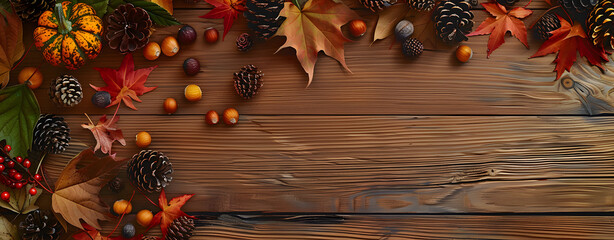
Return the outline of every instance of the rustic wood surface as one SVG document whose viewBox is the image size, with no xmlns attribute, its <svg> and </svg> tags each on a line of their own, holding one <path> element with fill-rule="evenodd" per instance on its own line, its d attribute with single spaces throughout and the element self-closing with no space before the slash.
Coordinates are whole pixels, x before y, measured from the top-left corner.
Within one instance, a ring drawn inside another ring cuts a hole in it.
<svg viewBox="0 0 614 240">
<path fill-rule="evenodd" d="M 127 138 L 127 146 L 114 145 L 119 157 L 128 158 L 139 151 L 133 137 L 138 131 L 149 131 L 154 139 L 150 148 L 164 152 L 171 158 L 175 171 L 172 184 L 167 188 L 169 197 L 190 193 L 197 194 L 183 209 L 200 217 L 195 239 L 529 239 L 540 237 L 554 239 L 610 239 L 614 230 L 611 214 L 614 210 L 614 135 L 613 117 L 592 115 L 613 113 L 614 100 L 609 94 L 614 78 L 581 61 L 562 77 L 575 80 L 574 88 L 566 89 L 555 79 L 553 56 L 529 59 L 541 44 L 529 35 L 531 49 L 527 50 L 518 40 L 508 36 L 504 45 L 486 59 L 487 36 L 473 37 L 465 43 L 474 49 L 473 59 L 467 64 L 457 64 L 452 51 L 426 51 L 417 61 L 406 60 L 400 53 L 400 46 L 387 39 L 370 44 L 377 17 L 359 6 L 358 0 L 344 0 L 368 22 L 369 30 L 365 36 L 346 45 L 346 60 L 353 73 L 346 72 L 331 58 L 320 55 L 313 84 L 306 89 L 307 79 L 291 49 L 273 54 L 283 42 L 282 37 L 259 43 L 248 53 L 236 52 L 234 39 L 248 27 L 239 19 L 224 41 L 213 44 L 203 44 L 203 29 L 213 26 L 222 31 L 222 21 L 197 18 L 212 8 L 205 3 L 190 4 L 175 0 L 175 16 L 182 22 L 194 26 L 200 34 L 195 44 L 184 47 L 176 57 L 161 57 L 156 63 L 145 60 L 139 50 L 134 54 L 137 67 L 160 65 L 149 78 L 148 85 L 160 88 L 143 96 L 137 112 L 122 106 L 118 124 Z M 68 109 L 55 107 L 47 99 L 47 89 L 43 87 L 35 91 L 44 113 L 54 113 L 64 116 L 72 129 L 71 147 L 63 154 L 50 156 L 44 167 L 53 181 L 72 156 L 95 143 L 91 133 L 79 126 L 87 121 L 84 111 L 93 118 L 113 113 L 115 109 L 96 109 L 89 100 L 94 92 L 87 84 L 102 85 L 102 81 L 93 67 L 118 67 L 122 55 L 106 47 L 101 56 L 76 72 L 49 67 L 34 49 L 19 67 L 42 65 L 46 86 L 51 78 L 61 73 L 70 72 L 83 83 L 86 98 L 78 107 Z M 265 72 L 265 86 L 256 98 L 249 101 L 238 99 L 232 87 L 232 74 L 245 64 L 255 64 Z M 233 127 L 204 125 L 204 113 L 212 109 L 219 112 L 228 107 L 236 107 L 242 115 L 239 124 Z M 186 57 L 198 57 L 205 68 L 196 77 L 186 77 L 180 67 Z M 204 99 L 196 104 L 183 100 L 183 88 L 190 83 L 200 84 L 204 91 Z M 168 96 L 179 100 L 179 112 L 170 116 L 163 114 L 162 103 Z M 528 4 L 535 13 L 525 21 L 530 26 L 549 6 L 541 0 Z M 117 195 L 104 188 L 102 195 L 107 202 L 131 197 L 129 188 Z M 158 28 L 152 39 L 156 41 L 176 33 L 178 27 Z M 134 209 L 153 208 L 143 197 L 136 195 Z M 488 16 L 483 10 L 474 10 L 476 26 Z M 521 0 L 516 6 L 524 6 L 529 1 Z M 110 223 L 104 226 L 107 232 L 113 227 Z M 608 71 L 614 69 L 614 64 L 607 64 Z"/>
</svg>

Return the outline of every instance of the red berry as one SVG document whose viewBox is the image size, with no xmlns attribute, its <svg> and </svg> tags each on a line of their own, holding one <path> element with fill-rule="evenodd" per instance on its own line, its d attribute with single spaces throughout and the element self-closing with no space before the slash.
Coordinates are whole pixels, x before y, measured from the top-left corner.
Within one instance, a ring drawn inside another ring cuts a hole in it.
<svg viewBox="0 0 614 240">
<path fill-rule="evenodd" d="M 19 173 L 15 173 L 13 177 L 15 180 L 20 181 L 22 179 L 22 175 Z"/>
<path fill-rule="evenodd" d="M 29 168 L 31 166 L 31 162 L 27 159 L 26 158 L 23 162 L 23 164 L 22 164 L 25 168 Z"/>
<path fill-rule="evenodd" d="M 29 194 L 33 196 L 37 194 L 37 192 L 36 188 L 32 187 L 29 191 Z"/>
<path fill-rule="evenodd" d="M 5 191 L 6 192 L 2 192 L 0 195 L 0 198 L 5 201 L 8 202 L 10 198 L 10 193 Z"/>
<path fill-rule="evenodd" d="M 12 149 L 13 148 L 9 145 L 5 145 L 4 147 L 4 151 L 7 153 L 11 151 Z"/>
<path fill-rule="evenodd" d="M 10 168 L 14 168 L 15 164 L 15 162 L 13 161 L 9 161 L 6 163 L 6 167 Z"/>
<path fill-rule="evenodd" d="M 15 159 L 18 163 L 22 163 L 23 162 L 23 158 L 21 156 L 17 156 Z"/>
<path fill-rule="evenodd" d="M 4 158 L 0 156 L 0 163 L 3 163 L 4 162 Z"/>
<path fill-rule="evenodd" d="M 1 164 L 0 165 L 0 172 L 3 172 L 5 170 L 5 166 Z"/>
<path fill-rule="evenodd" d="M 36 181 L 41 181 L 42 180 L 42 176 L 40 174 L 36 174 L 35 173 L 34 178 Z"/>
<path fill-rule="evenodd" d="M 9 172 L 9 175 L 15 174 L 17 171 L 14 169 L 9 169 L 8 174 Z"/>
<path fill-rule="evenodd" d="M 17 182 L 15 186 L 17 189 L 21 189 L 23 187 L 23 183 L 19 182 L 18 183 Z"/>
</svg>

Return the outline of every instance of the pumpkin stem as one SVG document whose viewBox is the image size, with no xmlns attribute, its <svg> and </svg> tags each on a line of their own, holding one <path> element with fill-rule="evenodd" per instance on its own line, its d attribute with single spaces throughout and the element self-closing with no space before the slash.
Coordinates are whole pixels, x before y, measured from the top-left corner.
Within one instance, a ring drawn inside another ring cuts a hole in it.
<svg viewBox="0 0 614 240">
<path fill-rule="evenodd" d="M 57 17 L 58 21 L 58 29 L 59 33 L 64 34 L 66 34 L 72 31 L 72 23 L 68 20 L 67 20 L 65 15 L 64 14 L 62 3 L 56 3 L 55 8 L 55 13 Z"/>
</svg>

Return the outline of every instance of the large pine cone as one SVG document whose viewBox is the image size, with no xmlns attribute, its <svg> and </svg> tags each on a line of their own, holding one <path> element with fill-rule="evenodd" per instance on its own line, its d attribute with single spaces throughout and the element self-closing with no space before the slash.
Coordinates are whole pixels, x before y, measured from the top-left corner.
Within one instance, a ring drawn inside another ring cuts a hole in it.
<svg viewBox="0 0 614 240">
<path fill-rule="evenodd" d="M 249 99 L 258 93 L 258 91 L 263 85 L 263 79 L 264 75 L 256 66 L 252 65 L 243 66 L 239 72 L 234 73 L 234 86 L 237 93 L 238 94 L 245 99 Z"/>
<path fill-rule="evenodd" d="M 25 22 L 36 22 L 41 14 L 46 11 L 52 9 L 56 2 L 55 0 L 10 0 L 14 7 L 17 15 Z"/>
<path fill-rule="evenodd" d="M 594 6 L 598 4 L 599 0 L 559 0 L 559 1 L 563 7 L 570 15 L 573 19 L 580 22 L 584 22 L 588 13 L 592 10 Z"/>
<path fill-rule="evenodd" d="M 544 15 L 543 15 L 534 26 L 534 30 L 537 37 L 541 40 L 546 40 L 552 36 L 551 32 L 561 27 L 561 25 L 560 21 L 556 15 L 552 13 L 548 13 Z"/>
<path fill-rule="evenodd" d="M 33 149 L 37 151 L 56 154 L 64 152 L 69 145 L 70 139 L 70 130 L 67 123 L 65 122 L 63 117 L 56 116 L 51 114 L 42 114 L 35 125 L 33 139 Z"/>
<path fill-rule="evenodd" d="M 442 0 L 436 8 L 433 14 L 437 34 L 444 42 L 451 43 L 457 43 L 468 40 L 466 34 L 471 32 L 473 25 L 473 20 L 474 14 L 470 11 L 471 7 L 470 3 L 464 0 Z"/>
<path fill-rule="evenodd" d="M 121 5 L 115 9 L 115 11 L 106 17 L 107 27 L 106 39 L 111 49 L 119 49 L 121 53 L 132 52 L 145 46 L 149 41 L 150 36 L 152 32 L 151 28 L 153 24 L 148 13 L 144 9 L 128 3 Z"/>
<path fill-rule="evenodd" d="M 248 22 L 248 26 L 256 35 L 259 39 L 267 39 L 273 36 L 281 25 L 284 19 L 283 17 L 278 17 L 280 12 L 284 6 L 284 0 L 247 0 L 246 4 L 247 10 L 243 13 Z"/>
<path fill-rule="evenodd" d="M 589 37 L 594 45 L 601 46 L 607 42 L 612 48 L 614 45 L 614 2 L 611 0 L 601 0 L 598 5 L 594 7 L 592 11 L 591 11 L 587 20 L 588 33 Z"/>
<path fill-rule="evenodd" d="M 394 4 L 394 2 L 392 2 L 389 0 L 360 0 L 361 3 L 367 8 L 374 12 L 377 12 L 382 10 Z"/>
<path fill-rule="evenodd" d="M 55 79 L 51 84 L 49 94 L 52 101 L 56 104 L 60 106 L 68 107 L 72 107 L 80 103 L 83 97 L 82 87 L 76 78 L 71 75 L 65 74 Z"/>
<path fill-rule="evenodd" d="M 172 165 L 168 158 L 161 152 L 149 150 L 143 150 L 139 153 L 134 155 L 128 164 L 128 176 L 132 183 L 140 189 L 149 192 L 159 192 L 170 183 L 172 179 L 171 174 L 173 172 Z"/>
<path fill-rule="evenodd" d="M 189 218 L 185 216 L 181 216 L 172 222 L 168 229 L 166 240 L 185 240 L 189 239 L 192 235 L 195 228 L 195 227 L 193 219 Z"/>
<path fill-rule="evenodd" d="M 27 240 L 50 240 L 59 239 L 59 235 L 63 232 L 63 228 L 56 219 L 53 215 L 46 211 L 34 210 L 27 215 L 23 222 L 20 223 L 19 226 L 23 232 L 22 239 Z"/>
</svg>

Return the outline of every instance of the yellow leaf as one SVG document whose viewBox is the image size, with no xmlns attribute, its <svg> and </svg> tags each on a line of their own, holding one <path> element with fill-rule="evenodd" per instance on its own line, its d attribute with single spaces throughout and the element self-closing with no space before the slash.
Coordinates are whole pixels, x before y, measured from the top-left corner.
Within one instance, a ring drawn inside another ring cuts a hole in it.
<svg viewBox="0 0 614 240">
<path fill-rule="evenodd" d="M 173 15 L 173 0 L 149 0 L 157 4 L 166 10 L 172 15 Z"/>
<path fill-rule="evenodd" d="M 397 4 L 387 8 L 379 13 L 379 17 L 374 34 L 373 42 L 378 41 L 376 40 L 384 39 L 393 34 L 396 24 L 406 16 L 410 9 L 407 4 Z"/>
</svg>

